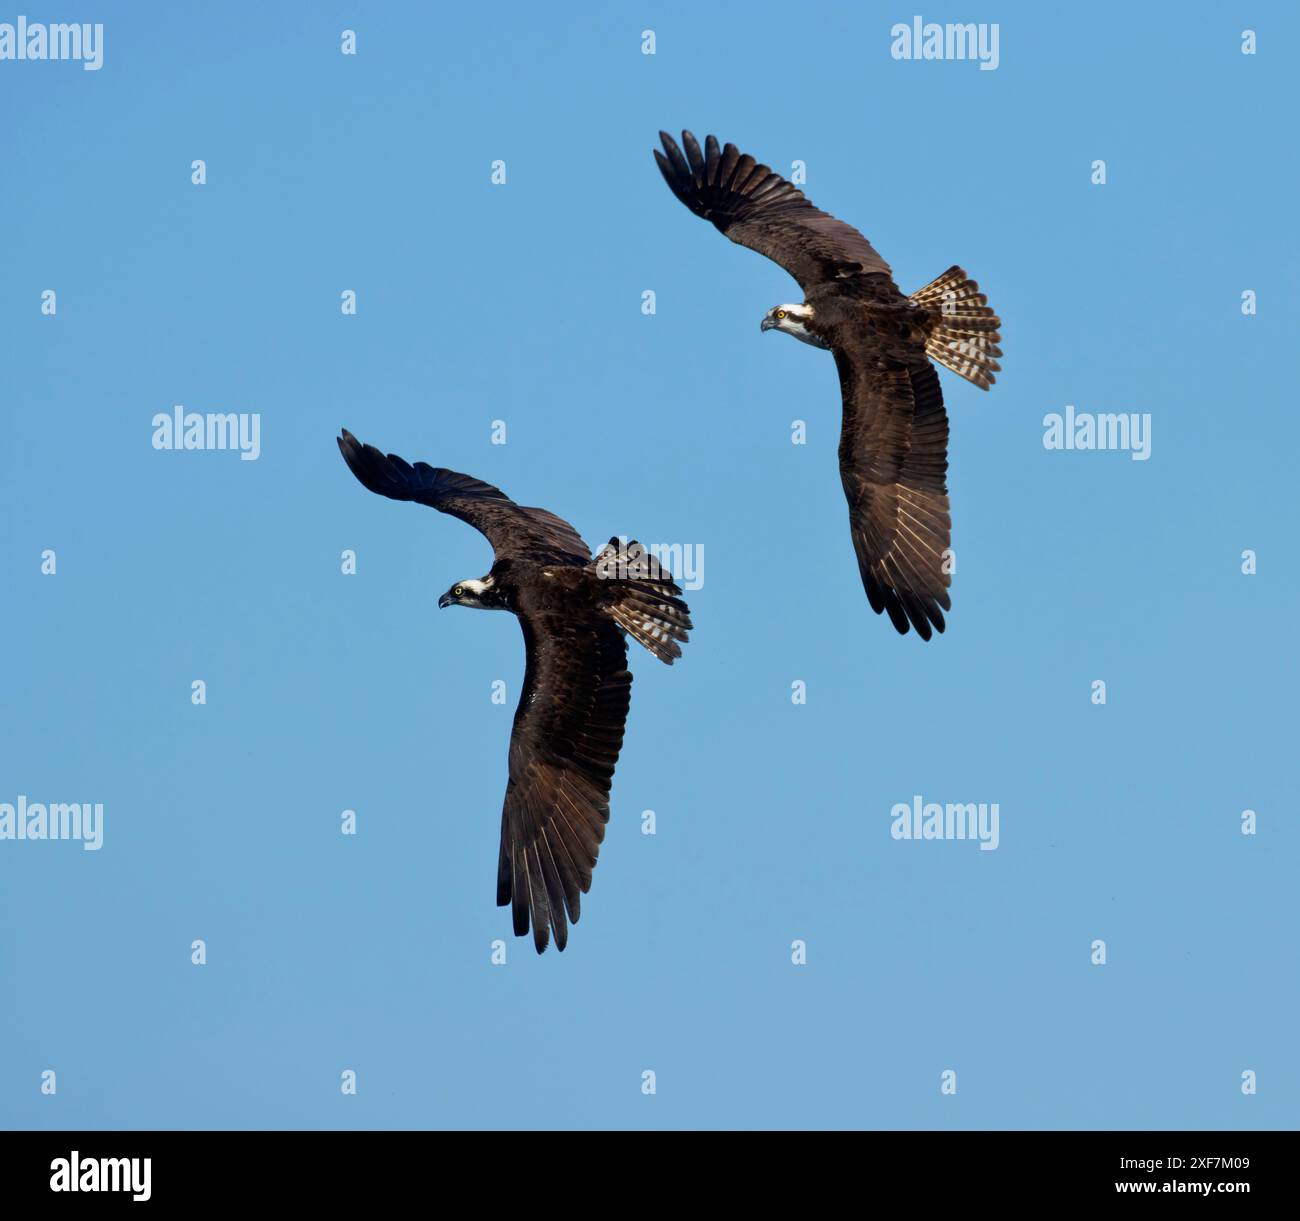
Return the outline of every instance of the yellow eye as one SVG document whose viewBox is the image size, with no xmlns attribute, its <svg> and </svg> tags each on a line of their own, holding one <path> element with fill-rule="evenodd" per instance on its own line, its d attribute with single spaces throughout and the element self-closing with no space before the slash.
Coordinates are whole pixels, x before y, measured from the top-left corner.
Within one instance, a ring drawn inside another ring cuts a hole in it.
<svg viewBox="0 0 1300 1221">
<path fill-rule="evenodd" d="M 788 313 L 784 310 L 777 310 L 775 316 L 779 320 L 784 319 Z"/>
<path fill-rule="evenodd" d="M 459 585 L 454 587 L 452 592 L 454 597 L 461 597 L 464 591 L 464 586 Z"/>
</svg>

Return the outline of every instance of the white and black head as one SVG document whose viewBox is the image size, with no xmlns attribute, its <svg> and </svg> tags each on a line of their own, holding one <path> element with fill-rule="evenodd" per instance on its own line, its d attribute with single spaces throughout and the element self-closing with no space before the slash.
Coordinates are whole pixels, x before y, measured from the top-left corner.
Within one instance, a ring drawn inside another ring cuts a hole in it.
<svg viewBox="0 0 1300 1221">
<path fill-rule="evenodd" d="M 501 609 L 502 604 L 496 591 L 493 579 L 490 575 L 481 579 L 468 579 L 458 582 L 439 598 L 438 605 L 440 609 L 455 605 L 463 606 L 479 609 Z"/>
<path fill-rule="evenodd" d="M 783 304 L 774 307 L 767 312 L 761 324 L 761 331 L 776 330 L 789 334 L 802 341 L 816 347 L 825 349 L 830 346 L 809 328 L 814 318 L 814 308 L 805 304 Z"/>
</svg>

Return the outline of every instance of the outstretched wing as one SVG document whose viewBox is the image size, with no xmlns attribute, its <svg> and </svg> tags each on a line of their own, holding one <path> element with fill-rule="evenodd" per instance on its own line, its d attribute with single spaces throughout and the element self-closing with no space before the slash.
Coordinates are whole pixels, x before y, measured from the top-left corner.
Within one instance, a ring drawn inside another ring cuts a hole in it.
<svg viewBox="0 0 1300 1221">
<path fill-rule="evenodd" d="M 836 348 L 834 353 L 842 388 L 843 417 L 839 456 L 842 481 L 848 503 L 851 530 L 860 572 L 872 609 L 887 612 L 897 631 L 906 633 L 910 624 L 926 640 L 945 627 L 943 612 L 951 609 L 946 554 L 950 544 L 950 518 L 946 483 L 948 423 L 937 373 L 928 361 L 882 369 L 869 352 Z"/>
<path fill-rule="evenodd" d="M 383 453 L 371 445 L 364 445 L 345 429 L 337 440 L 343 457 L 358 480 L 370 491 L 397 500 L 416 501 L 463 520 L 487 536 L 497 559 L 524 558 L 541 563 L 588 563 L 590 551 L 571 525 L 547 510 L 520 506 L 494 486 L 469 476 L 421 462 L 411 465 L 397 455 Z"/>
<path fill-rule="evenodd" d="M 880 275 L 893 283 L 890 268 L 862 234 L 846 223 L 816 208 L 797 187 L 729 143 L 720 149 L 716 137 L 708 135 L 703 153 L 691 132 L 682 131 L 685 155 L 668 133 L 659 132 L 664 151 L 653 150 L 660 169 L 672 192 L 693 212 L 710 221 L 731 240 L 762 253 L 779 264 L 798 281 L 807 295 L 814 285 L 858 275 Z"/>
<path fill-rule="evenodd" d="M 509 779 L 503 809 L 497 893 L 498 905 L 511 904 L 515 934 L 525 935 L 531 925 L 538 954 L 545 950 L 552 930 L 558 950 L 567 944 L 567 923 L 579 920 L 581 894 L 588 891 L 609 815 L 609 792 L 624 733 L 632 683 L 623 635 L 613 621 L 600 613 L 584 614 L 519 615 L 528 655 L 523 689 L 514 722 L 509 753 Z"/>
</svg>

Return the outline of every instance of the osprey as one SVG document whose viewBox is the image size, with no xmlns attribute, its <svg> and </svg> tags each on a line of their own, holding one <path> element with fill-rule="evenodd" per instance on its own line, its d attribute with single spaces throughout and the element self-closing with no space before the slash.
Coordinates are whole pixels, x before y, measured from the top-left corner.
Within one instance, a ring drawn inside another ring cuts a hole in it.
<svg viewBox="0 0 1300 1221">
<path fill-rule="evenodd" d="M 804 303 L 776 305 L 762 318 L 761 331 L 778 330 L 834 354 L 844 405 L 838 458 L 857 562 L 870 604 L 877 614 L 887 612 L 899 634 L 913 627 L 924 640 L 945 627 L 943 611 L 950 611 L 950 518 L 946 483 L 948 424 L 934 359 L 986 391 L 996 378 L 1000 322 L 973 280 L 957 265 L 908 297 L 900 293 L 887 264 L 858 230 L 815 207 L 796 186 L 734 147 L 708 135 L 703 151 L 690 131 L 683 131 L 683 151 L 667 133 L 659 133 L 664 152 L 653 150 L 660 169 L 675 197 L 733 241 L 764 254 L 789 272 L 804 290 Z"/>
<path fill-rule="evenodd" d="M 552 930 L 559 951 L 567 945 L 567 921 L 578 922 L 581 894 L 588 892 L 609 813 L 609 793 L 624 734 L 632 677 L 627 668 L 627 634 L 668 665 L 678 658 L 691 626 L 688 608 L 672 578 L 640 545 L 612 539 L 595 559 L 572 526 L 546 510 L 519 506 L 496 487 L 463 474 L 384 454 L 343 430 L 337 445 L 352 472 L 368 490 L 396 500 L 415 501 L 463 520 L 484 534 L 494 549 L 494 563 L 485 577 L 459 581 L 440 597 L 438 605 L 511 611 L 520 621 L 526 649 L 525 676 L 512 730 L 501 831 L 497 889 L 497 905 L 511 904 L 515 934 L 526 935 L 531 924 L 537 953 L 545 951 Z"/>
</svg>

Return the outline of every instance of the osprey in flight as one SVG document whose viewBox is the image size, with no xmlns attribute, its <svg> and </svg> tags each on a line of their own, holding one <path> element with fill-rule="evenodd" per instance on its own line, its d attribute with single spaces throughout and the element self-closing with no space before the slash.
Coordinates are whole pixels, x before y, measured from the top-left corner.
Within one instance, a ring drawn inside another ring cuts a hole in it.
<svg viewBox="0 0 1300 1221">
<path fill-rule="evenodd" d="M 761 330 L 778 330 L 833 353 L 841 385 L 843 408 L 839 461 L 859 570 L 873 610 L 887 613 L 900 634 L 913 627 L 926 640 L 945 627 L 944 611 L 950 611 L 949 584 L 950 513 L 946 485 L 948 425 L 934 359 L 985 390 L 996 380 L 1000 321 L 975 283 L 956 265 L 908 297 L 894 284 L 889 266 L 857 229 L 816 208 L 795 186 L 751 157 L 709 135 L 702 150 L 690 131 L 682 132 L 685 154 L 668 133 L 659 133 L 664 152 L 653 150 L 660 169 L 675 197 L 733 241 L 764 254 L 789 272 L 804 290 L 804 303 L 777 305 L 762 319 Z"/>
<path fill-rule="evenodd" d="M 578 922 L 581 894 L 588 891 L 608 818 L 611 783 L 623 739 L 631 688 L 625 636 L 630 635 L 667 665 L 679 656 L 691 625 L 688 608 L 671 576 L 638 544 L 612 540 L 595 559 L 572 526 L 546 510 L 520 506 L 495 487 L 463 474 L 384 454 L 343 430 L 337 445 L 353 474 L 368 490 L 397 500 L 416 501 L 463 520 L 486 536 L 494 550 L 494 562 L 487 576 L 456 582 L 437 604 L 512 611 L 521 624 L 527 654 L 523 688 L 513 724 L 502 821 L 497 890 L 497 905 L 512 904 L 514 933 L 525 936 L 531 924 L 538 954 L 546 950 L 552 929 L 558 950 L 566 948 L 567 921 Z"/>
</svg>

